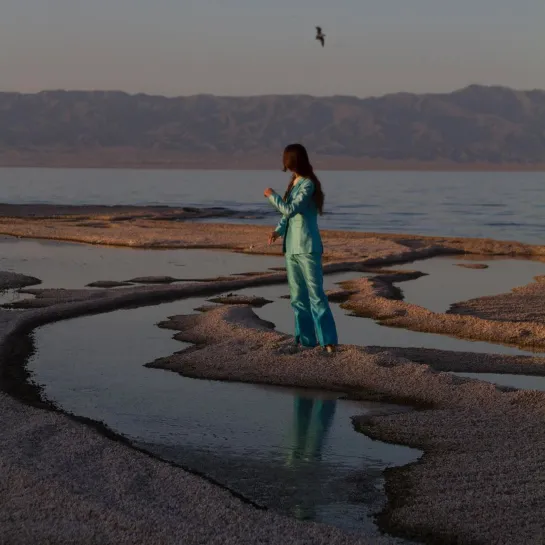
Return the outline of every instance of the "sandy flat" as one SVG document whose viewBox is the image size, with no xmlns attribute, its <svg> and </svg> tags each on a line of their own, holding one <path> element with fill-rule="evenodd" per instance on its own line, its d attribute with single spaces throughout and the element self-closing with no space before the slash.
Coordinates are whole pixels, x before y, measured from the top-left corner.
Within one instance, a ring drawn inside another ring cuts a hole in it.
<svg viewBox="0 0 545 545">
<path fill-rule="evenodd" d="M 332 357 L 315 350 L 288 355 L 282 348 L 292 341 L 258 319 L 248 305 L 219 305 L 200 315 L 174 317 L 161 325 L 176 330 L 178 339 L 200 344 L 199 349 L 176 354 L 149 364 L 193 377 L 334 389 L 356 397 L 404 402 L 421 410 L 357 419 L 357 427 L 372 437 L 424 449 L 420 463 L 386 471 L 389 505 L 380 516 L 381 527 L 404 536 L 425 539 L 432 543 L 542 544 L 545 533 L 543 490 L 545 393 L 505 391 L 487 383 L 460 378 L 440 371 L 516 372 L 543 375 L 543 358 L 466 354 L 418 349 L 348 346 Z M 380 543 L 375 539 L 365 541 L 323 525 L 299 523 L 249 505 L 220 487 L 113 440 L 63 414 L 27 406 L 17 400 L 0 393 L 0 464 L 4 477 L 0 485 L 0 543 L 317 543 Z M 377 269 L 376 276 L 348 282 L 331 295 L 350 311 L 399 327 L 524 346 L 545 346 L 545 326 L 540 312 L 543 284 L 540 280 L 507 294 L 458 304 L 459 313 L 436 313 L 403 301 L 397 283 L 418 276 L 418 262 L 414 263 L 415 272 L 386 273 Z M 251 253 L 280 253 L 280 245 L 266 246 L 268 227 L 193 223 L 162 218 L 160 209 L 151 220 L 148 209 L 138 216 L 130 209 L 125 217 L 84 207 L 79 216 L 72 210 L 57 218 L 53 209 L 37 218 L 36 210 L 0 211 L 0 232 L 7 235 L 148 248 L 220 248 Z M 264 274 L 221 278 L 214 281 L 128 286 L 110 289 L 46 290 L 26 287 L 25 292 L 36 297 L 16 303 L 39 308 L 0 312 L 0 334 L 4 344 L 3 367 L 12 370 L 16 332 L 25 332 L 44 323 L 139 304 L 150 304 L 187 297 L 212 296 L 238 289 L 287 281 L 284 270 Z M 439 255 L 469 252 L 480 256 L 508 255 L 544 259 L 545 247 L 489 240 L 355 233 L 325 232 L 327 271 L 361 270 Z M 5 371 L 3 382 L 13 381 Z"/>
<path fill-rule="evenodd" d="M 538 276 L 534 282 L 526 286 L 515 287 L 510 293 L 478 298 L 454 304 L 450 310 L 452 314 L 467 315 L 489 320 L 513 322 L 534 322 L 545 325 L 545 276 Z"/>
<path fill-rule="evenodd" d="M 274 222 L 271 218 L 271 227 L 264 226 L 212 223 L 193 223 L 191 214 L 217 218 L 230 213 L 211 209 L 191 211 L 162 207 L 118 207 L 86 206 L 73 207 L 50 205 L 0 205 L 0 234 L 15 236 L 122 246 L 149 248 L 222 248 L 260 254 L 281 254 L 281 243 L 269 247 L 266 242 Z M 410 253 L 422 257 L 444 254 L 466 252 L 482 255 L 532 256 L 536 258 L 545 258 L 545 247 L 509 241 L 452 237 L 425 237 L 414 235 L 324 231 L 325 259 L 360 260 L 372 257 L 378 266 L 384 256 L 397 252 L 401 260 Z"/>
</svg>

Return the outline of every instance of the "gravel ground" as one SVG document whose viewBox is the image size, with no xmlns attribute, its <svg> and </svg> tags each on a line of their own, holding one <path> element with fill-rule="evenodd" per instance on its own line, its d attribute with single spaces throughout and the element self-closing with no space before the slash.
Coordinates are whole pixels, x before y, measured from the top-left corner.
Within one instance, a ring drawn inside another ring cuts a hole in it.
<svg viewBox="0 0 545 545">
<path fill-rule="evenodd" d="M 469 315 L 488 320 L 519 322 L 534 322 L 545 325 L 545 276 L 540 276 L 535 278 L 535 282 L 525 286 L 514 288 L 510 293 L 480 298 L 454 304 L 450 309 L 451 313 L 462 315 Z"/>
<path fill-rule="evenodd" d="M 460 378 L 434 369 L 508 372 L 528 366 L 528 372 L 541 375 L 542 359 L 503 356 L 459 355 L 442 351 L 345 347 L 332 357 L 315 350 L 288 355 L 284 349 L 291 339 L 272 330 L 270 325 L 259 320 L 248 306 L 229 305 L 193 317 L 174 317 L 162 325 L 178 330 L 178 339 L 201 343 L 198 350 L 182 352 L 150 364 L 195 377 L 336 389 L 364 397 L 409 403 L 423 410 L 360 418 L 355 424 L 370 436 L 423 449 L 425 454 L 417 464 L 386 471 L 389 505 L 379 518 L 386 529 L 433 543 L 542 544 L 545 534 L 545 487 L 544 421 L 545 394 L 531 391 L 503 391 L 488 383 Z M 376 539 L 357 538 L 323 525 L 299 522 L 250 506 L 217 485 L 135 450 L 63 414 L 29 406 L 0 393 L 0 469 L 0 544 L 128 543 L 313 543 L 377 543 Z M 270 228 L 244 225 L 196 224 L 161 216 L 162 211 L 120 211 L 83 209 L 55 219 L 58 209 L 40 210 L 1 208 L 0 232 L 8 235 L 138 247 L 221 248 L 254 253 L 280 253 L 280 246 L 267 247 L 264 242 Z M 376 279 L 361 278 L 336 294 L 347 308 L 391 325 L 522 346 L 545 345 L 545 324 L 541 323 L 539 282 L 506 295 L 472 301 L 463 309 L 476 315 L 440 314 L 403 302 L 386 274 Z M 246 287 L 285 282 L 284 271 L 261 276 L 227 279 L 204 284 L 190 283 L 81 290 L 24 290 L 36 296 L 36 309 L 0 311 L 0 337 L 4 349 L 10 348 L 19 335 L 47 322 L 139 304 L 149 304 L 186 297 L 217 294 Z M 356 270 L 450 253 L 469 252 L 480 255 L 545 256 L 545 247 L 489 240 L 324 232 L 329 271 Z M 393 544 L 393 538 L 385 537 L 382 543 Z"/>
</svg>

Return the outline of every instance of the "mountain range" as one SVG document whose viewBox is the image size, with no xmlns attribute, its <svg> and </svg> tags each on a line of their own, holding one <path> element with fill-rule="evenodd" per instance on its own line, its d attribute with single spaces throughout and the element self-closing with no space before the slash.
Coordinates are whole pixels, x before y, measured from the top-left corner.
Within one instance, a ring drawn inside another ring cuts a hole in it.
<svg viewBox="0 0 545 545">
<path fill-rule="evenodd" d="M 240 97 L 201 95 L 174 98 L 112 91 L 45 91 L 33 94 L 0 93 L 0 166 L 117 166 L 277 168 L 282 149 L 287 143 L 301 142 L 308 147 L 316 164 L 325 168 L 402 168 L 413 165 L 418 168 L 539 168 L 545 164 L 545 90 L 519 91 L 504 87 L 472 85 L 450 93 L 420 94 L 400 93 L 368 98 L 345 96 L 317 97 L 305 95 L 275 95 Z"/>
</svg>

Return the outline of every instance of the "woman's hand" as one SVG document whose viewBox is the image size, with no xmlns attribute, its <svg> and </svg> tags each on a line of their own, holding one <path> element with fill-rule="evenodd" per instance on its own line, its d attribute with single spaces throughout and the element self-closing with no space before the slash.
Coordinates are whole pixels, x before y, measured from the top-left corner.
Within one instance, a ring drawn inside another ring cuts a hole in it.
<svg viewBox="0 0 545 545">
<path fill-rule="evenodd" d="M 268 242 L 269 245 L 271 245 L 279 238 L 279 234 L 275 231 L 273 231 L 269 237 Z"/>
<path fill-rule="evenodd" d="M 272 188 L 268 188 L 264 191 L 264 195 L 267 199 L 268 198 L 273 194 L 274 194 L 274 190 Z"/>
</svg>

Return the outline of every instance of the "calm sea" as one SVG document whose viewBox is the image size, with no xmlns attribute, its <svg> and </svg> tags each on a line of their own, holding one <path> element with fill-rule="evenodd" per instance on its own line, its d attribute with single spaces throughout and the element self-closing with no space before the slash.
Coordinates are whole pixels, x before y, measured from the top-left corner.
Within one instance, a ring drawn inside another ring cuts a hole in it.
<svg viewBox="0 0 545 545">
<path fill-rule="evenodd" d="M 543 244 L 545 232 L 545 173 L 501 173 L 479 172 L 470 173 L 402 172 L 327 172 L 320 173 L 326 194 L 327 213 L 321 220 L 322 228 L 329 229 L 495 238 Z M 110 170 L 106 169 L 5 169 L 0 169 L 0 202 L 9 203 L 116 204 L 223 207 L 248 213 L 248 219 L 232 221 L 268 224 L 275 224 L 275 215 L 261 194 L 269 185 L 282 193 L 288 181 L 286 175 L 279 171 Z"/>
</svg>

